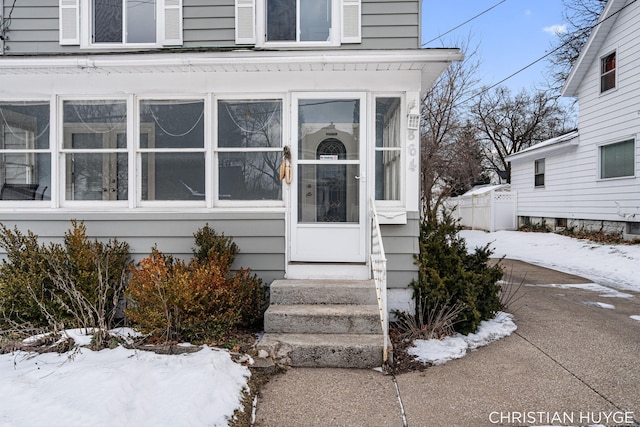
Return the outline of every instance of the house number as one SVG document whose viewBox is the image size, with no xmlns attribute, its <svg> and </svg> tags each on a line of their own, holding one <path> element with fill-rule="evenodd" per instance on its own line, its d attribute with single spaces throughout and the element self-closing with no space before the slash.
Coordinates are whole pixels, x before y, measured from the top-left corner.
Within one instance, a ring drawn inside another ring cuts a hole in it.
<svg viewBox="0 0 640 427">
<path fill-rule="evenodd" d="M 417 151 L 416 144 L 412 143 L 413 144 L 409 144 L 408 149 L 409 157 L 410 155 L 409 163 L 408 167 L 411 172 L 415 172 L 417 169 L 417 162 L 415 156 L 416 158 Z"/>
</svg>

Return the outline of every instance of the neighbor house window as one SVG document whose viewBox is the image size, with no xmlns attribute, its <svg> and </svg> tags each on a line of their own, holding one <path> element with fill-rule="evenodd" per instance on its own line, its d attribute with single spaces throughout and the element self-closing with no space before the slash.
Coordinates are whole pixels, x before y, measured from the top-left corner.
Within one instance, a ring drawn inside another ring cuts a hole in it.
<svg viewBox="0 0 640 427">
<path fill-rule="evenodd" d="M 635 175 L 635 139 L 630 139 L 621 142 L 605 145 L 599 147 L 600 161 L 600 179 L 623 177 L 631 177 Z"/>
<path fill-rule="evenodd" d="M 218 115 L 218 157 L 218 200 L 282 200 L 282 187 L 279 175 L 279 170 L 282 159 L 282 100 L 220 100 L 217 105 Z"/>
<path fill-rule="evenodd" d="M 543 187 L 545 184 L 545 159 L 539 159 L 534 161 L 534 181 L 535 187 Z"/>
<path fill-rule="evenodd" d="M 376 99 L 376 122 L 375 169 L 375 188 L 376 200 L 400 200 L 401 176 L 402 165 L 401 160 L 401 146 L 400 142 L 401 118 L 401 105 L 400 98 L 393 97 Z"/>
<path fill-rule="evenodd" d="M 139 152 L 141 168 L 140 172 L 140 196 L 142 201 L 194 200 L 199 201 L 205 200 L 205 187 L 204 100 L 149 100 L 140 102 L 140 121 Z"/>
<path fill-rule="evenodd" d="M 0 103 L 0 201 L 13 200 L 50 200 L 51 188 L 51 157 L 49 141 L 50 123 L 49 103 L 27 102 L 15 102 L 13 103 Z"/>
<path fill-rule="evenodd" d="M 64 188 L 65 200 L 72 201 L 101 200 L 105 201 L 128 200 L 128 171 L 127 106 L 124 100 L 113 101 L 64 101 L 63 106 L 63 129 L 64 137 L 62 147 L 65 181 Z"/>
<path fill-rule="evenodd" d="M 614 52 L 602 58 L 601 59 L 601 92 L 607 91 L 616 87 L 616 52 Z"/>
</svg>

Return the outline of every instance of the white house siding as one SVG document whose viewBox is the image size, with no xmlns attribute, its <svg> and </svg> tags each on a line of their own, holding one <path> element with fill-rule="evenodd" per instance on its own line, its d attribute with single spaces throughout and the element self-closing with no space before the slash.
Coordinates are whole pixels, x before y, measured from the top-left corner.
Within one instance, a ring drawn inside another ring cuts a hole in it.
<svg viewBox="0 0 640 427">
<path fill-rule="evenodd" d="M 512 159 L 512 186 L 518 190 L 518 216 L 576 219 L 619 222 L 630 221 L 640 222 L 640 110 L 638 106 L 638 96 L 640 92 L 640 40 L 632 28 L 637 28 L 640 21 L 640 4 L 634 3 L 622 11 L 579 87 L 579 145 L 561 153 L 538 154 L 532 153 L 525 157 Z M 603 180 L 599 180 L 599 160 L 598 147 L 603 144 L 621 141 L 636 137 L 636 177 Z M 600 95 L 600 57 L 617 49 L 617 70 L 618 76 L 617 89 Z M 534 160 L 545 157 L 545 187 L 534 188 Z"/>
<path fill-rule="evenodd" d="M 82 49 L 78 46 L 60 46 L 59 41 L 59 0 L 30 0 L 13 2 L 5 1 L 4 17 L 11 13 L 11 22 L 8 30 L 5 55 L 41 54 L 46 53 L 73 53 L 88 52 L 92 49 Z M 358 44 L 343 44 L 337 49 L 420 49 L 420 0 L 362 0 L 362 42 Z M 235 15 L 234 0 L 183 0 L 183 25 L 184 47 L 193 48 L 235 48 Z"/>
</svg>

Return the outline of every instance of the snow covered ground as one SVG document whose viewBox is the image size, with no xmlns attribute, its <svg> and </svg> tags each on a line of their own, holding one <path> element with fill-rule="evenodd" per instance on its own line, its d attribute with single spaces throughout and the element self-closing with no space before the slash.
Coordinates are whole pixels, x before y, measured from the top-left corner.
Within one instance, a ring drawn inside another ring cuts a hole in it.
<svg viewBox="0 0 640 427">
<path fill-rule="evenodd" d="M 160 355 L 152 352 L 132 350 L 118 347 L 97 352 L 84 347 L 64 354 L 52 353 L 43 354 L 20 352 L 0 355 L 0 426 L 137 426 L 227 426 L 235 410 L 241 407 L 242 394 L 250 374 L 248 368 L 232 361 L 228 352 L 208 347 L 194 353 L 179 355 Z M 88 344 L 90 338 L 76 330 L 69 333 L 81 344 Z"/>
<path fill-rule="evenodd" d="M 226 426 L 234 411 L 241 408 L 242 392 L 246 389 L 250 373 L 247 367 L 233 362 L 226 351 L 207 347 L 199 352 L 181 355 L 162 355 L 119 347 L 112 350 L 92 351 L 84 347 L 65 354 L 38 354 L 19 352 L 0 356 L 0 426 L 83 426 L 92 425 L 145 426 Z M 600 245 L 553 234 L 510 232 L 487 233 L 479 231 L 462 231 L 469 250 L 490 242 L 496 256 L 506 256 L 588 278 L 597 284 L 591 286 L 595 290 L 613 295 L 623 295 L 622 291 L 640 291 L 640 277 L 637 273 L 640 262 L 640 246 Z M 437 364 L 463 356 L 469 351 L 512 333 L 517 328 L 509 314 L 501 313 L 494 319 L 483 323 L 474 335 L 449 337 L 443 340 L 416 341 L 412 352 L 421 360 Z M 87 345 L 89 337 L 71 330 L 77 342 Z M 640 316 L 631 316 L 639 322 Z"/>
<path fill-rule="evenodd" d="M 633 291 L 640 292 L 640 276 L 637 271 L 640 264 L 640 245 L 604 245 L 550 233 L 529 233 L 510 231 L 491 232 L 464 230 L 460 235 L 466 240 L 468 251 L 489 244 L 494 252 L 493 256 L 515 259 L 583 277 L 596 283 L 574 285 L 554 284 L 549 286 L 564 287 L 577 287 L 598 292 L 602 296 L 628 298 L 633 296 L 620 291 Z M 416 359 L 437 365 L 464 356 L 469 351 L 511 334 L 516 328 L 510 315 L 499 312 L 495 319 L 482 323 L 476 333 L 467 337 L 460 335 L 439 340 L 416 340 L 413 347 L 409 351 Z M 615 309 L 615 305 L 601 302 L 592 302 L 600 308 Z M 640 316 L 630 316 L 636 320 L 640 320 Z"/>
</svg>

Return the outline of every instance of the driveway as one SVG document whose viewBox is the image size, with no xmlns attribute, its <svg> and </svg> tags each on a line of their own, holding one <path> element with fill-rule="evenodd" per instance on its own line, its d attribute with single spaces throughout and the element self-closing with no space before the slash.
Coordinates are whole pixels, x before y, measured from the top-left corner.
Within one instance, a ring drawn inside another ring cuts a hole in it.
<svg viewBox="0 0 640 427">
<path fill-rule="evenodd" d="M 330 369 L 292 369 L 272 379 L 263 390 L 257 405 L 255 426 L 482 426 L 505 425 L 511 426 L 572 425 L 638 425 L 640 421 L 640 321 L 630 316 L 640 316 L 640 294 L 608 292 L 593 285 L 583 286 L 589 280 L 515 261 L 505 260 L 506 277 L 521 284 L 521 298 L 508 310 L 514 314 L 518 330 L 511 335 L 456 360 L 418 372 L 405 373 L 395 377 L 371 371 Z"/>
</svg>

